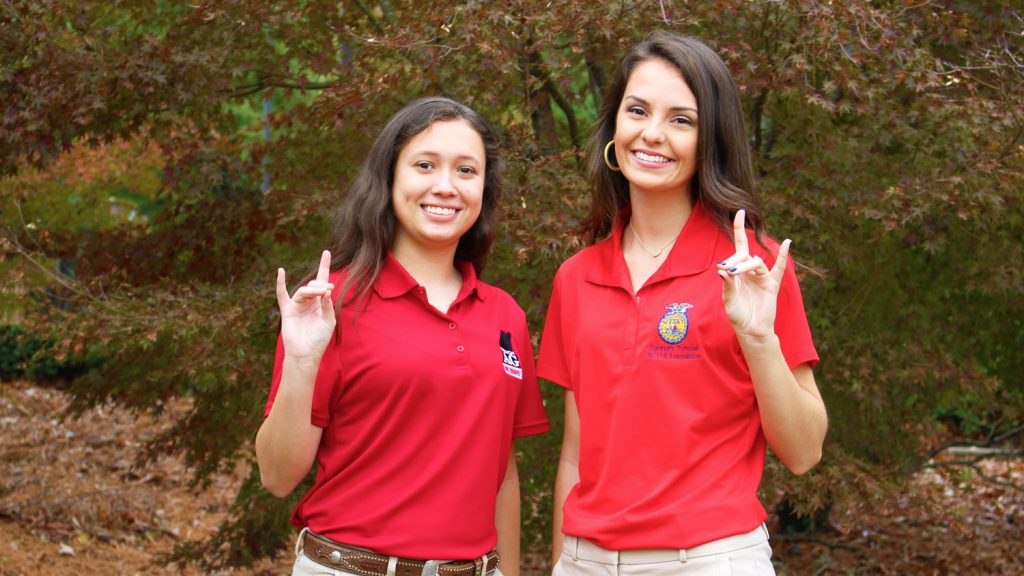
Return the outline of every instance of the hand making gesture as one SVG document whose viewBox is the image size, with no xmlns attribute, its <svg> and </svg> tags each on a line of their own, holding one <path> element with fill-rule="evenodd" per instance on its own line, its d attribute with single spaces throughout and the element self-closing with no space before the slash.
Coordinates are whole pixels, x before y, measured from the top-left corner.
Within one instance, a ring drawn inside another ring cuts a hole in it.
<svg viewBox="0 0 1024 576">
<path fill-rule="evenodd" d="M 723 279 L 723 301 L 728 318 L 737 334 L 761 338 L 771 336 L 774 332 L 777 299 L 787 262 L 791 242 L 788 238 L 782 242 L 774 265 L 770 270 L 760 257 L 750 255 L 747 236 L 744 225 L 745 211 L 740 209 L 736 214 L 733 224 L 735 253 L 724 261 L 718 264 L 718 273 Z"/>
<path fill-rule="evenodd" d="M 281 333 L 286 355 L 297 361 L 309 361 L 318 364 L 331 338 L 336 325 L 336 319 L 331 294 L 334 287 L 329 281 L 331 254 L 326 249 L 322 254 L 317 276 L 307 284 L 297 289 L 292 297 L 288 295 L 285 282 L 285 272 L 283 268 L 278 269 L 276 292 L 282 319 Z"/>
</svg>

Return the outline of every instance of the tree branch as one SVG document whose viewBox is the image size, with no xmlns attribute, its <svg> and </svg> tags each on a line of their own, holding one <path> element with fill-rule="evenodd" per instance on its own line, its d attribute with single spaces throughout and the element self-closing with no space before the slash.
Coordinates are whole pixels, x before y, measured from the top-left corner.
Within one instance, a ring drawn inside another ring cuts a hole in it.
<svg viewBox="0 0 1024 576">
<path fill-rule="evenodd" d="M 535 52 L 530 55 L 531 67 L 536 77 L 542 82 L 542 86 L 555 102 L 558 107 L 562 110 L 566 117 L 570 134 L 570 139 L 575 149 L 579 150 L 582 146 L 579 130 L 575 113 L 570 103 L 555 85 L 550 76 L 539 53 Z"/>
<path fill-rule="evenodd" d="M 994 428 L 990 431 L 988 436 L 984 441 L 978 442 L 967 441 L 945 444 L 934 450 L 928 456 L 928 461 L 932 460 L 936 457 L 944 452 L 956 454 L 979 454 L 983 458 L 985 454 L 985 448 L 990 448 L 1011 438 L 1024 433 L 1024 425 L 1020 425 L 1007 431 L 997 435 Z M 1006 451 L 1005 449 L 994 448 L 987 453 L 996 454 L 1000 454 Z M 1024 455 L 1021 451 L 1011 451 L 1018 455 Z"/>
<path fill-rule="evenodd" d="M 377 31 L 383 35 L 385 32 L 379 21 L 366 4 L 361 0 L 354 0 L 357 7 L 367 16 L 371 23 Z"/>
<path fill-rule="evenodd" d="M 751 120 L 750 118 L 751 127 L 754 137 L 754 146 L 758 153 L 768 157 L 767 151 L 762 149 L 764 139 L 763 132 L 763 111 L 767 98 L 768 89 L 766 88 L 761 90 L 755 100 L 751 109 Z"/>
<path fill-rule="evenodd" d="M 574 148 L 578 150 L 582 148 L 581 138 L 575 114 L 570 103 L 557 89 L 545 71 L 544 88 L 549 94 L 566 116 L 570 134 L 570 138 Z"/>
<path fill-rule="evenodd" d="M 320 82 L 307 82 L 277 81 L 266 79 L 261 79 L 252 83 L 239 86 L 222 92 L 228 92 L 232 97 L 245 97 L 259 92 L 269 88 L 287 88 L 301 90 L 323 90 L 335 86 L 341 80 L 336 80 Z"/>
<path fill-rule="evenodd" d="M 542 57 L 539 52 L 532 50 L 529 41 L 525 47 L 527 54 L 526 61 L 529 68 L 527 78 L 532 77 L 538 80 L 544 92 L 548 94 L 558 107 L 562 110 L 566 117 L 570 134 L 570 139 L 574 148 L 579 151 L 582 147 L 581 137 L 575 113 L 571 104 L 559 90 L 552 80 L 546 68 Z"/>
<path fill-rule="evenodd" d="M 606 80 L 603 71 L 596 61 L 591 57 L 589 50 L 585 50 L 584 53 L 585 62 L 588 73 L 590 87 L 598 107 L 600 108 L 606 86 Z"/>
<path fill-rule="evenodd" d="M 928 468 L 937 469 L 941 468 L 966 467 L 970 468 L 975 471 L 981 479 L 989 483 L 1013 489 L 1017 491 L 1024 492 L 1024 486 L 1018 484 L 1012 481 L 1000 479 L 985 472 L 978 464 L 982 461 L 993 456 L 983 455 L 971 460 L 957 460 L 938 462 L 930 462 L 923 467 Z M 1024 452 L 1018 451 L 1006 457 L 1015 458 L 1024 456 Z"/>
</svg>

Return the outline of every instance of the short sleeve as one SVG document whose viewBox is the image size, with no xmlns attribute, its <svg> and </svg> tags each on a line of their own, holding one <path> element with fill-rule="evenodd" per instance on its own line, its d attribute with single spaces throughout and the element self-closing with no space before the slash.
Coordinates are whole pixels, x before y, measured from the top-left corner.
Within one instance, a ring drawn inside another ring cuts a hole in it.
<svg viewBox="0 0 1024 576">
<path fill-rule="evenodd" d="M 543 433 L 549 431 L 549 424 L 538 384 L 533 349 L 524 315 L 520 328 L 517 332 L 516 345 L 523 370 L 523 376 L 513 422 L 513 438 L 524 437 Z"/>
<path fill-rule="evenodd" d="M 555 276 L 552 292 L 547 311 L 540 347 L 540 357 L 538 363 L 538 373 L 540 377 L 553 382 L 567 388 L 573 388 L 568 367 L 568 361 L 565 348 L 566 344 L 562 321 L 563 316 L 561 291 L 560 286 L 562 275 L 561 269 Z"/>
<path fill-rule="evenodd" d="M 782 351 L 788 365 L 791 369 L 803 364 L 808 363 L 813 367 L 819 359 L 812 337 L 805 311 L 801 292 L 795 271 L 796 265 L 792 258 L 788 258 L 787 265 L 778 297 L 775 330 L 780 342 Z"/>
<path fill-rule="evenodd" d="M 312 410 L 311 415 L 311 424 L 324 429 L 330 420 L 332 392 L 339 385 L 341 374 L 341 361 L 339 337 L 336 331 L 322 357 L 315 384 Z M 284 355 L 284 347 L 282 338 L 279 333 L 270 393 L 265 409 L 264 416 L 268 416 L 277 393 L 282 376 Z"/>
</svg>

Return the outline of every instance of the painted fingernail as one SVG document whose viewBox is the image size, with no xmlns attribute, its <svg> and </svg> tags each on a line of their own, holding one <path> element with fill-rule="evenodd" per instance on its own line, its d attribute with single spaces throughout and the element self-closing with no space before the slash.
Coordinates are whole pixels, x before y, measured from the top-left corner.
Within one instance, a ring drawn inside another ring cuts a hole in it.
<svg viewBox="0 0 1024 576">
<path fill-rule="evenodd" d="M 724 266 L 726 263 L 726 261 L 722 261 L 717 264 L 720 266 Z"/>
<path fill-rule="evenodd" d="M 730 269 L 729 267 L 729 272 L 735 272 L 737 271 L 737 267 L 731 267 Z"/>
</svg>

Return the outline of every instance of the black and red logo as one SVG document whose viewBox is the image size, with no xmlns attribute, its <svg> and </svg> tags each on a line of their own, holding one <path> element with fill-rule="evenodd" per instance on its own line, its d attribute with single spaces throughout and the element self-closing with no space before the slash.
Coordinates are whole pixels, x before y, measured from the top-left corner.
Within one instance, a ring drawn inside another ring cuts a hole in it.
<svg viewBox="0 0 1024 576">
<path fill-rule="evenodd" d="M 518 379 L 522 380 L 523 372 L 520 361 L 517 356 L 512 347 L 511 340 L 511 334 L 504 331 L 500 331 L 499 341 L 499 345 L 502 351 L 503 357 L 503 368 L 506 374 Z"/>
</svg>

